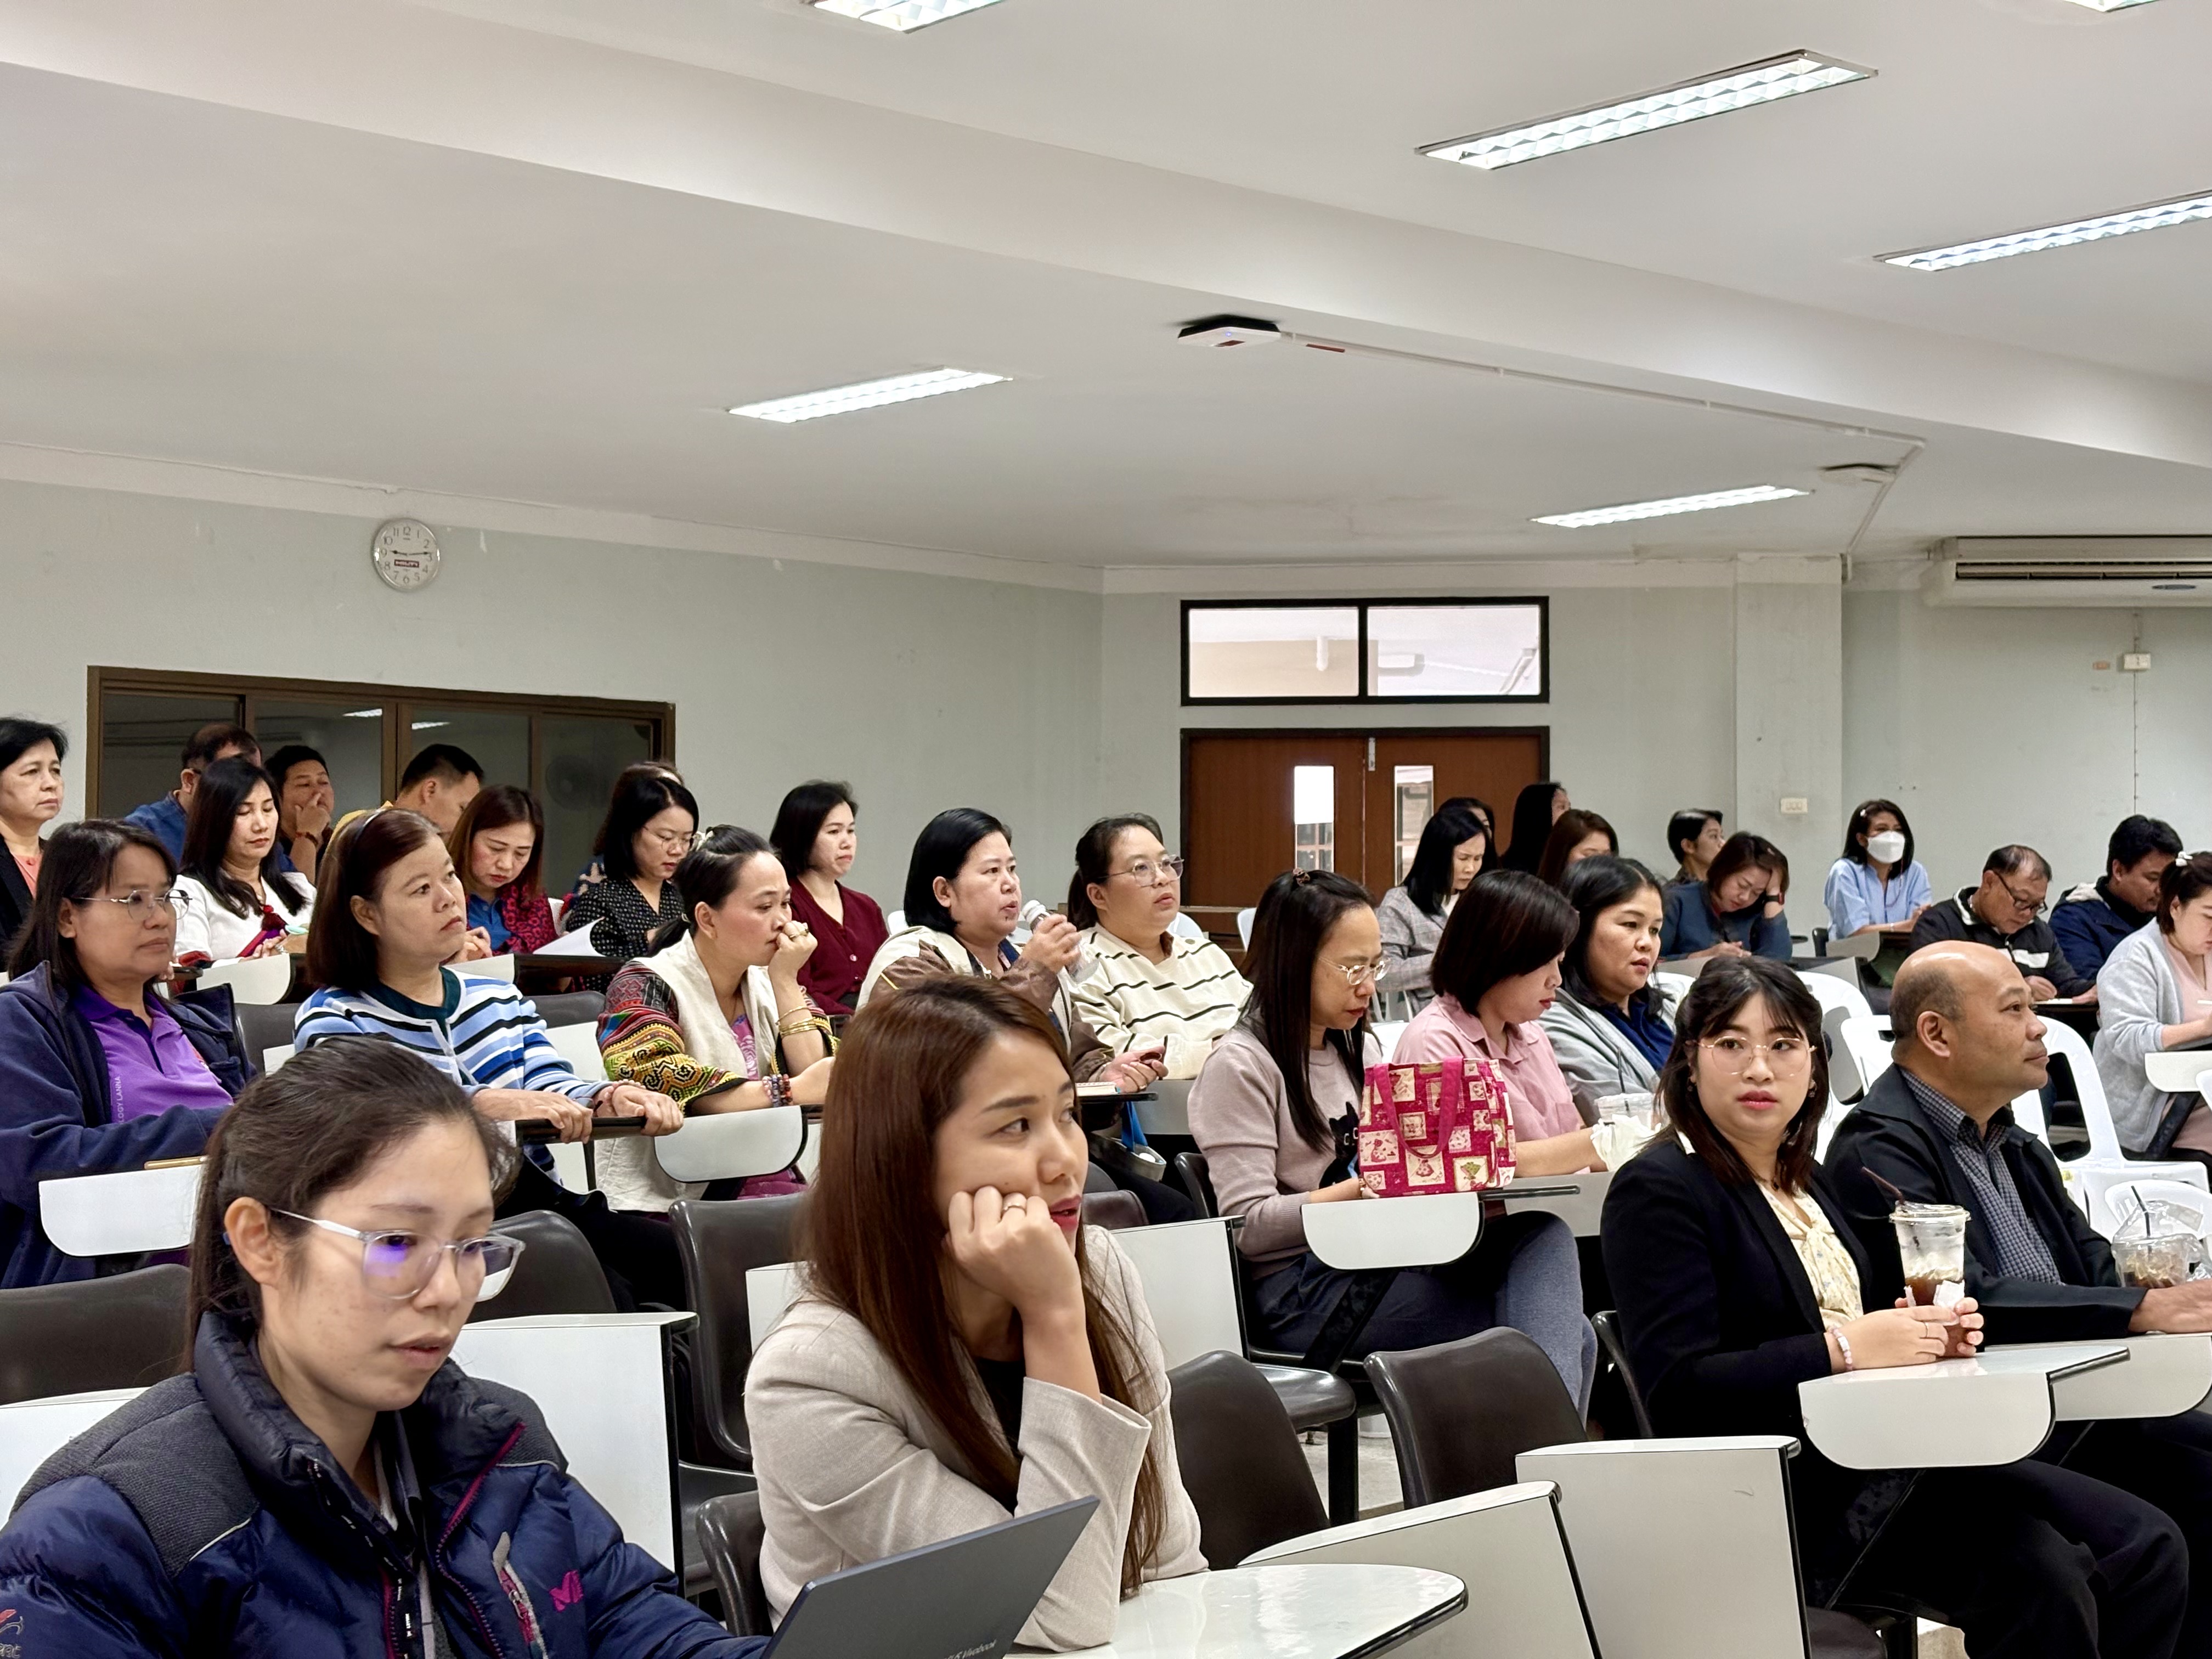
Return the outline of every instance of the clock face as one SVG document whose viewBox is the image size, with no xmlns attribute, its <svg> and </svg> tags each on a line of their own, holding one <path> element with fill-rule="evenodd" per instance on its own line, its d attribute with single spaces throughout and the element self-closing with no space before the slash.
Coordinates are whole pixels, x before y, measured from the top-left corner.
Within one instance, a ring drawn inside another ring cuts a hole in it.
<svg viewBox="0 0 2212 1659">
<path fill-rule="evenodd" d="M 427 586 L 439 574 L 442 555 L 430 527 L 414 520 L 403 519 L 389 521 L 379 528 L 372 543 L 373 561 L 379 575 L 386 585 L 399 592 L 411 592 Z"/>
</svg>

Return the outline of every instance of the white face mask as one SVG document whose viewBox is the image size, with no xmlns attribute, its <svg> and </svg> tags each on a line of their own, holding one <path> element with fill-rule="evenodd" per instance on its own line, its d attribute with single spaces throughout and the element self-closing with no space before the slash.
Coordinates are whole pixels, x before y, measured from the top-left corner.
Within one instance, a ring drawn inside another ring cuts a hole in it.
<svg viewBox="0 0 2212 1659">
<path fill-rule="evenodd" d="M 1892 830 L 1880 833 L 1869 837 L 1867 842 L 1867 850 L 1872 859 L 1884 864 L 1892 864 L 1901 859 L 1905 850 L 1906 838 L 1901 832 Z"/>
</svg>

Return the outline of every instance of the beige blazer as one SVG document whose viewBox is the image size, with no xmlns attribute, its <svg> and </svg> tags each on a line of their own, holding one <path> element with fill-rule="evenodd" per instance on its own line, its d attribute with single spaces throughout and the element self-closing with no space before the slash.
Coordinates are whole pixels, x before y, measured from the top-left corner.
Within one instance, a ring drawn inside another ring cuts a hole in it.
<svg viewBox="0 0 2212 1659">
<path fill-rule="evenodd" d="M 1031 1377 L 1024 1384 L 1017 1504 L 1012 1512 L 977 1484 L 872 1336 L 851 1314 L 811 1297 L 796 1302 L 754 1355 L 744 1398 L 766 1534 L 761 1564 L 766 1594 L 778 1620 L 808 1580 L 1090 1495 L 1101 1504 L 1018 1638 L 1023 1644 L 1063 1650 L 1105 1644 L 1113 1634 L 1134 1486 L 1149 1444 L 1156 1446 L 1167 1507 L 1163 1540 L 1146 1579 L 1204 1571 L 1196 1514 L 1180 1481 L 1162 1353 L 1134 1270 L 1107 1231 L 1091 1227 L 1084 1235 L 1092 1294 L 1101 1296 L 1137 1340 L 1146 1410 L 1098 1401 Z M 987 1423 L 997 1420 L 979 1376 L 970 1388 Z"/>
</svg>

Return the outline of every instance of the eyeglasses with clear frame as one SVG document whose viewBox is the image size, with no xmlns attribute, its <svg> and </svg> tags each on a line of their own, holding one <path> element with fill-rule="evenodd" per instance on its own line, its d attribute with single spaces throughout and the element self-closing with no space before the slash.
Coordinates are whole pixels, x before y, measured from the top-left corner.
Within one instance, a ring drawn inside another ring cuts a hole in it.
<svg viewBox="0 0 2212 1659">
<path fill-rule="evenodd" d="M 1343 975 L 1348 986 L 1354 988 L 1376 980 L 1388 966 L 1387 960 L 1378 959 L 1371 961 L 1352 963 L 1332 962 L 1327 964 Z"/>
<path fill-rule="evenodd" d="M 1754 1042 L 1740 1037 L 1726 1036 L 1699 1042 L 1698 1046 L 1711 1054 L 1723 1071 L 1739 1075 L 1748 1068 L 1755 1054 L 1765 1054 L 1771 1068 L 1777 1075 L 1790 1074 L 1809 1065 L 1810 1046 L 1802 1036 L 1784 1036 L 1769 1042 Z"/>
<path fill-rule="evenodd" d="M 703 838 L 697 831 L 678 832 L 647 829 L 641 832 L 645 837 L 666 850 L 689 852 L 699 845 Z"/>
<path fill-rule="evenodd" d="M 134 888 L 129 894 L 118 896 L 95 895 L 85 899 L 70 901 L 79 904 L 106 903 L 121 907 L 132 921 L 144 923 L 156 908 L 164 914 L 173 915 L 189 909 L 191 896 L 179 888 L 157 891 Z"/>
<path fill-rule="evenodd" d="M 407 1300 L 420 1293 L 434 1279 L 441 1255 L 451 1255 L 458 1284 L 466 1294 L 472 1277 L 477 1283 L 471 1299 L 479 1304 L 495 1297 L 506 1286 L 525 1247 L 523 1241 L 496 1233 L 448 1243 L 404 1230 L 362 1231 L 331 1220 L 274 1209 L 271 1212 L 361 1243 L 362 1279 L 374 1294 L 395 1301 Z"/>
<path fill-rule="evenodd" d="M 1156 863 L 1143 860 L 1137 860 L 1126 870 L 1108 872 L 1109 880 L 1116 876 L 1127 877 L 1140 887 L 1149 888 L 1180 880 L 1187 866 L 1187 860 L 1181 855 L 1167 855 Z"/>
</svg>

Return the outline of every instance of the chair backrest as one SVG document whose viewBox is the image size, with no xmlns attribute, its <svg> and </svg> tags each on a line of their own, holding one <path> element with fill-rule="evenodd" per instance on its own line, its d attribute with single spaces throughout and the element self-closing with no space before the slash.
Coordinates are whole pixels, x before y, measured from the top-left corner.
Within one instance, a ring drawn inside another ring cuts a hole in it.
<svg viewBox="0 0 2212 1659">
<path fill-rule="evenodd" d="M 1170 933 L 1177 936 L 1200 939 L 1206 938 L 1206 931 L 1188 915 L 1179 911 L 1169 927 Z"/>
<path fill-rule="evenodd" d="M 1449 1621 L 1392 1650 L 1406 1659 L 1491 1659 L 1491 1656 L 1524 1656 L 1533 1659 L 1596 1659 L 1587 1612 L 1559 1510 L 1556 1489 L 1548 1482 L 1523 1482 L 1294 1538 L 1247 1558 L 1242 1565 L 1357 1564 L 1412 1566 L 1449 1573 L 1466 1583 L 1470 1616 Z"/>
<path fill-rule="evenodd" d="M 890 912 L 886 918 L 886 926 L 889 933 L 896 933 L 907 927 L 906 913 L 901 908 Z"/>
<path fill-rule="evenodd" d="M 604 1011 L 605 998 L 594 992 L 548 994 L 530 998 L 541 1020 L 550 1027 L 574 1024 L 594 1025 Z"/>
<path fill-rule="evenodd" d="M 744 1382 L 754 1346 L 746 1279 L 748 1269 L 790 1261 L 804 1193 L 731 1201 L 678 1200 L 669 1212 L 690 1299 L 699 1322 L 693 1345 L 694 1432 L 742 1468 L 750 1467 L 750 1443 L 744 1412 Z"/>
<path fill-rule="evenodd" d="M 617 1311 L 617 1304 L 599 1261 L 581 1231 L 566 1218 L 550 1211 L 530 1211 L 494 1222 L 493 1231 L 519 1239 L 526 1246 L 509 1281 L 498 1297 L 474 1305 L 469 1319 L 506 1319 L 543 1315 L 609 1314 Z"/>
<path fill-rule="evenodd" d="M 1887 1016 L 1845 1017 L 1837 1034 L 1863 1088 L 1869 1088 L 1892 1065 L 1892 1026 Z"/>
<path fill-rule="evenodd" d="M 733 1634 L 744 1637 L 767 1637 L 773 1633 L 772 1616 L 759 1566 L 764 1539 L 764 1525 L 757 1491 L 723 1496 L 708 1500 L 697 1510 L 696 1525 L 701 1547 L 712 1570 L 725 1613 L 725 1625 Z"/>
<path fill-rule="evenodd" d="M 470 976 L 497 980 L 511 983 L 514 981 L 517 965 L 515 955 L 511 951 L 477 959 L 462 965 L 463 969 Z"/>
<path fill-rule="evenodd" d="M 1181 1479 L 1200 1521 L 1200 1550 L 1208 1563 L 1230 1567 L 1255 1552 L 1326 1526 L 1328 1518 L 1295 1428 L 1273 1388 L 1254 1365 L 1236 1352 L 1213 1352 L 1170 1369 L 1170 1407 Z"/>
<path fill-rule="evenodd" d="M 1670 1004 L 1677 1007 L 1695 984 L 1695 976 L 1669 971 L 1656 971 L 1650 975 L 1651 982 L 1665 992 Z"/>
<path fill-rule="evenodd" d="M 1799 1659 L 1807 1653 L 1806 1620 L 1790 1510 L 1786 1459 L 1794 1443 L 1787 1436 L 1753 1436 L 1735 1438 L 1604 1442 L 1533 1449 L 1517 1459 L 1522 1480 L 1553 1481 L 1599 1650 L 1608 1659 L 1712 1659 L 1713 1656 L 1754 1655 Z"/>
<path fill-rule="evenodd" d="M 262 1005 L 234 1003 L 234 1020 L 246 1054 L 264 1070 L 268 1069 L 265 1057 L 266 1050 L 281 1046 L 289 1048 L 293 1042 L 297 1004 Z"/>
<path fill-rule="evenodd" d="M 1236 915 L 1237 925 L 1242 943 L 1246 949 L 1249 948 L 1256 910 L 1255 907 L 1240 909 Z"/>
<path fill-rule="evenodd" d="M 2212 1194 L 2177 1180 L 2146 1179 L 2124 1182 L 2106 1189 L 2102 1196 L 2114 1223 L 2112 1237 L 2118 1237 L 2122 1230 L 2133 1224 L 2140 1237 L 2142 1224 L 2139 1218 L 2148 1202 L 2165 1202 L 2185 1212 L 2183 1218 L 2195 1217 L 2193 1230 L 2200 1239 L 2212 1239 Z"/>
<path fill-rule="evenodd" d="M 1118 1235 L 1116 1241 L 1137 1270 L 1168 1367 L 1173 1367 L 1216 1350 L 1241 1354 L 1245 1347 L 1238 1311 L 1235 1249 L 1227 1224 L 1217 1218 L 1140 1227 Z"/>
<path fill-rule="evenodd" d="M 547 1026 L 547 1035 L 552 1046 L 578 1076 L 590 1081 L 604 1081 L 607 1077 L 604 1060 L 597 1042 L 595 1024 L 567 1024 Z"/>
<path fill-rule="evenodd" d="M 1370 1029 L 1386 1063 L 1395 1058 L 1395 1052 L 1410 1022 L 1403 1020 L 1387 1020 L 1370 1023 Z"/>
<path fill-rule="evenodd" d="M 1366 1370 L 1392 1431 L 1406 1504 L 1413 1507 L 1514 1483 L 1516 1455 L 1528 1449 L 1579 1440 L 1585 1436 L 1580 1414 L 1548 1358 L 1528 1337 L 1510 1327 L 1499 1327 L 1473 1336 L 1426 1348 L 1370 1354 Z"/>
<path fill-rule="evenodd" d="M 1200 1214 L 1209 1218 L 1218 1217 L 1218 1206 L 1210 1178 L 1210 1166 L 1204 1152 L 1194 1151 L 1177 1154 L 1171 1167 L 1178 1182 Z"/>
<path fill-rule="evenodd" d="M 8 1404 L 64 1395 L 147 1387 L 181 1371 L 188 1339 L 185 1319 L 190 1273 L 179 1265 L 165 1264 L 107 1277 L 0 1291 L 0 1402 Z"/>
<path fill-rule="evenodd" d="M 1085 1193 L 1081 1201 L 1082 1223 L 1118 1231 L 1146 1225 L 1148 1220 L 1141 1201 L 1134 1194 L 1117 1189 L 1109 1193 Z"/>
<path fill-rule="evenodd" d="M 2089 1158 L 2101 1163 L 2118 1163 L 2127 1157 L 2112 1121 L 2109 1102 L 2089 1044 L 2069 1025 L 2055 1019 L 2045 1022 L 2045 1041 L 2047 1052 L 2054 1058 L 2063 1057 L 2073 1079 L 2090 1142 Z"/>
<path fill-rule="evenodd" d="M 1863 993 L 1858 987 L 1828 973 L 1800 971 L 1798 976 L 1825 1011 L 1839 1009 L 1854 1017 L 1871 1018 L 1873 1012 Z"/>
<path fill-rule="evenodd" d="M 272 1006 L 281 1003 L 290 991 L 295 962 L 291 953 L 282 952 L 270 957 L 228 960 L 210 963 L 198 975 L 196 988 L 204 990 L 224 985 L 230 988 L 234 1005 Z"/>
<path fill-rule="evenodd" d="M 1639 1438 L 1654 1438 L 1655 1431 L 1633 1370 L 1617 1310 L 1608 1310 L 1591 1314 L 1591 1322 L 1603 1355 L 1612 1365 L 1628 1401 Z"/>
</svg>

